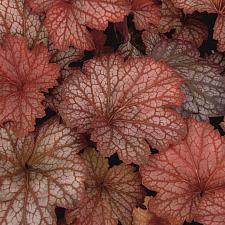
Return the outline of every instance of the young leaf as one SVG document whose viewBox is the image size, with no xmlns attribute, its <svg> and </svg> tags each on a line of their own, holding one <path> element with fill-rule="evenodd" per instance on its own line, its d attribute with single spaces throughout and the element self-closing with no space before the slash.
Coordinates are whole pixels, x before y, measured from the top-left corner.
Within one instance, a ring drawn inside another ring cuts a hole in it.
<svg viewBox="0 0 225 225">
<path fill-rule="evenodd" d="M 143 32 L 143 40 L 146 46 L 146 52 L 157 60 L 163 60 L 184 78 L 184 83 L 182 87 L 182 90 L 186 98 L 184 103 L 180 109 L 184 117 L 192 116 L 194 118 L 198 120 L 207 120 L 211 116 L 224 115 L 225 111 L 225 91 L 224 78 L 220 74 L 222 71 L 220 67 L 201 58 L 198 50 L 188 43 L 180 40 L 169 40 L 164 38 L 160 38 L 160 36 L 151 32 Z"/>
<path fill-rule="evenodd" d="M 160 5 L 157 4 L 155 0 L 132 0 L 131 5 L 132 3 L 132 6 L 131 11 L 134 16 L 134 22 L 136 29 L 140 30 L 144 29 L 148 30 L 150 25 L 153 25 L 158 26 L 160 21 L 161 12 L 160 11 Z"/>
<path fill-rule="evenodd" d="M 164 33 L 167 32 L 172 31 L 170 30 L 175 29 L 175 33 L 173 34 L 173 38 L 191 42 L 194 46 L 198 47 L 202 44 L 203 40 L 206 40 L 208 36 L 208 30 L 207 26 L 203 23 L 196 17 L 192 15 L 183 15 L 182 10 L 175 8 L 171 0 L 163 0 L 162 3 L 162 9 L 161 11 L 162 15 L 161 17 L 159 30 Z"/>
<path fill-rule="evenodd" d="M 203 199 L 200 204 L 198 213 L 197 217 L 196 217 L 199 222 L 204 223 L 204 225 L 216 225 L 223 224 L 225 220 L 225 190 L 221 190 L 214 193 L 212 196 L 210 195 Z"/>
<path fill-rule="evenodd" d="M 178 141 L 183 138 L 186 132 L 186 126 L 178 113 L 170 108 L 182 104 L 183 97 L 180 90 L 182 79 L 174 72 L 162 62 L 157 62 L 148 57 L 129 58 L 125 63 L 121 55 L 113 55 L 107 55 L 90 60 L 85 63 L 83 69 L 83 73 L 79 71 L 75 72 L 73 76 L 68 77 L 65 81 L 62 96 L 63 100 L 59 109 L 61 115 L 67 124 L 72 127 L 77 127 L 79 132 L 91 132 L 91 137 L 93 141 L 97 142 L 97 148 L 103 156 L 110 156 L 116 152 L 118 152 L 120 158 L 126 163 L 134 162 L 138 164 L 143 163 L 149 153 L 149 147 L 145 140 L 148 140 L 151 145 L 159 149 L 163 149 L 170 144 Z"/>
<path fill-rule="evenodd" d="M 138 172 L 134 172 L 132 166 L 121 164 L 119 166 L 115 166 L 109 169 L 108 160 L 103 158 L 102 156 L 93 149 L 88 149 L 82 154 L 82 158 L 85 160 L 87 168 L 87 178 L 85 182 L 86 194 L 84 199 L 77 210 L 70 212 L 67 216 L 67 220 L 69 224 L 84 225 L 103 225 L 108 224 L 113 225 L 117 225 L 119 219 L 123 225 L 130 225 L 132 220 L 132 211 L 134 207 L 142 202 L 144 194 L 141 184 L 141 180 Z M 72 220 L 76 217 L 76 222 L 71 224 Z"/>
<path fill-rule="evenodd" d="M 25 7 L 24 2 L 24 0 L 0 0 L 0 39 L 2 42 L 3 35 L 7 33 L 8 34 L 17 34 L 21 35 L 26 38 L 27 41 L 30 47 L 34 45 L 38 42 L 44 41 L 42 34 L 44 31 L 41 20 L 40 20 L 39 16 L 35 15 L 32 15 L 29 10 Z"/>
<path fill-rule="evenodd" d="M 42 102 L 44 100 L 44 96 L 42 92 L 46 92 L 50 88 L 57 84 L 56 80 L 59 75 L 59 69 L 57 65 L 49 64 L 49 59 L 48 50 L 42 45 L 37 45 L 31 50 L 28 49 L 26 41 L 23 37 L 19 37 L 7 35 L 4 39 L 4 43 L 0 47 L 0 65 L 1 63 L 0 72 L 0 124 L 10 121 L 13 125 L 13 129 L 18 137 L 25 136 L 30 131 L 34 130 L 35 120 L 36 118 L 41 117 L 45 114 Z"/>
<path fill-rule="evenodd" d="M 70 208 L 74 207 L 76 202 L 80 201 L 84 191 L 85 167 L 83 160 L 76 153 L 83 147 L 79 142 L 79 136 L 72 130 L 59 123 L 58 119 L 55 118 L 45 123 L 36 133 L 31 133 L 24 138 L 20 139 L 16 138 L 9 125 L 0 128 L 0 169 L 1 173 L 0 184 L 0 224 L 5 225 L 17 225 L 21 224 L 44 225 L 56 225 L 56 217 L 54 211 L 56 205 L 61 207 Z"/>
<path fill-rule="evenodd" d="M 225 1 L 223 0 L 216 0 L 218 1 L 212 0 L 172 0 L 172 1 L 176 7 L 183 9 L 185 13 L 192 13 L 195 11 L 203 12 L 206 11 L 209 13 L 218 13 L 218 16 L 214 27 L 214 31 L 213 38 L 217 40 L 218 40 L 218 50 L 221 51 L 225 51 L 225 11 L 224 9 L 225 5 Z"/>
<path fill-rule="evenodd" d="M 199 206 L 200 201 L 205 202 L 200 204 L 206 205 L 211 203 L 209 201 L 216 202 L 216 194 L 214 197 L 214 192 L 221 190 L 225 196 L 225 146 L 224 137 L 221 137 L 218 131 L 214 130 L 212 126 L 207 123 L 199 122 L 192 120 L 188 120 L 188 134 L 181 144 L 170 146 L 168 150 L 157 155 L 150 156 L 148 163 L 141 167 L 142 183 L 148 188 L 158 192 L 156 196 L 148 206 L 150 210 L 158 215 L 169 219 L 172 224 L 182 224 L 186 219 L 189 223 L 199 213 L 204 213 L 201 211 L 207 209 Z M 207 208 L 210 212 L 210 216 L 214 217 L 215 222 L 221 219 L 219 215 L 214 214 L 216 209 Z M 207 217 L 201 221 L 204 225 L 207 220 Z"/>
<path fill-rule="evenodd" d="M 151 200 L 152 199 L 148 196 L 145 197 L 144 205 L 147 209 L 143 209 L 139 207 L 140 208 L 135 208 L 133 211 L 133 218 L 132 225 L 171 225 L 168 221 L 157 216 L 153 213 L 148 211 L 148 206 L 148 205 Z"/>
<path fill-rule="evenodd" d="M 130 5 L 128 0 L 72 0 L 68 1 L 60 0 L 55 1 L 49 0 L 26 0 L 32 9 L 37 12 L 44 11 L 46 12 L 46 16 L 44 24 L 49 34 L 50 39 L 52 40 L 56 48 L 65 49 L 71 45 L 84 50 L 94 50 L 94 45 L 91 34 L 87 31 L 86 26 L 90 27 L 90 28 L 99 30 L 103 30 L 108 26 L 108 21 L 113 22 L 118 22 L 123 20 L 124 16 L 128 14 L 130 9 Z"/>
</svg>

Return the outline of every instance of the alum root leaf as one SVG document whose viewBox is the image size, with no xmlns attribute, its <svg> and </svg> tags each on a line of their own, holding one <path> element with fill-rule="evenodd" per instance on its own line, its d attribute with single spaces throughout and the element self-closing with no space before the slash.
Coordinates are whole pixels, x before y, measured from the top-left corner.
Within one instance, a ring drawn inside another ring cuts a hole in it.
<svg viewBox="0 0 225 225">
<path fill-rule="evenodd" d="M 133 13 L 134 17 L 134 21 L 135 27 L 139 30 L 145 29 L 148 30 L 150 25 L 153 25 L 158 26 L 160 21 L 161 12 L 160 11 L 160 5 L 157 4 L 155 0 L 132 0 L 131 4 L 132 4 L 131 12 Z"/>
<path fill-rule="evenodd" d="M 28 49 L 25 38 L 6 35 L 4 43 L 0 47 L 0 65 L 1 63 L 0 72 L 0 125 L 7 121 L 12 122 L 14 132 L 15 130 L 17 136 L 21 137 L 34 129 L 35 119 L 44 116 L 45 112 L 42 103 L 44 96 L 42 92 L 46 92 L 51 87 L 57 84 L 56 80 L 59 75 L 59 69 L 57 65 L 49 64 L 49 59 L 48 50 L 42 45 L 37 45 L 31 50 Z"/>
<path fill-rule="evenodd" d="M 223 0 L 176 0 L 172 0 L 172 1 L 176 7 L 183 9 L 185 13 L 192 13 L 195 11 L 203 12 L 206 11 L 210 13 L 218 13 L 218 15 L 214 28 L 214 33 L 213 35 L 214 39 L 218 40 L 218 50 L 223 51 L 225 51 L 225 5 L 225 1 Z"/>
<path fill-rule="evenodd" d="M 186 128 L 179 114 L 170 108 L 182 104 L 183 97 L 180 90 L 182 79 L 174 72 L 163 63 L 155 61 L 149 57 L 129 58 L 125 63 L 121 55 L 107 55 L 85 62 L 83 69 L 83 73 L 79 71 L 75 72 L 74 75 L 65 80 L 62 97 L 63 100 L 59 110 L 61 115 L 67 124 L 72 127 L 77 127 L 79 132 L 91 132 L 91 137 L 93 141 L 97 142 L 97 149 L 105 156 L 109 156 L 117 152 L 122 160 L 127 163 L 134 162 L 141 163 L 145 160 L 149 153 L 149 147 L 144 139 L 148 140 L 151 145 L 159 149 L 163 149 L 170 144 L 178 141 L 186 134 Z"/>
<path fill-rule="evenodd" d="M 128 0 L 72 0 L 68 1 L 60 0 L 55 1 L 49 0 L 27 0 L 27 1 L 32 9 L 37 12 L 44 11 L 46 12 L 46 16 L 44 24 L 49 34 L 50 39 L 52 40 L 56 48 L 63 49 L 72 45 L 78 48 L 90 50 L 94 49 L 94 43 L 92 39 L 91 35 L 86 28 L 87 26 L 93 29 L 103 30 L 107 27 L 108 21 L 113 22 L 118 22 L 123 20 L 124 16 L 128 14 L 130 9 L 130 5 Z"/>
<path fill-rule="evenodd" d="M 223 224 L 225 220 L 225 190 L 215 192 L 212 196 L 210 195 L 208 196 L 200 203 L 199 210 L 197 217 L 197 220 L 205 225 L 214 225 Z"/>
<path fill-rule="evenodd" d="M 172 31 L 170 30 L 175 29 L 175 33 L 173 34 L 173 38 L 174 38 L 191 42 L 194 46 L 198 47 L 202 44 L 203 40 L 207 39 L 208 35 L 208 29 L 206 25 L 202 22 L 195 16 L 191 15 L 184 15 L 180 9 L 175 8 L 171 0 L 163 0 L 162 3 L 162 8 L 161 12 L 162 14 L 160 22 L 159 30 L 164 33 L 167 32 Z"/>
<path fill-rule="evenodd" d="M 140 208 L 135 208 L 133 211 L 133 216 L 132 225 L 171 225 L 168 221 L 157 216 L 153 213 L 148 211 L 148 206 L 148 205 L 151 200 L 152 199 L 148 196 L 145 197 L 144 205 L 147 209 L 143 209 L 139 207 Z"/>
<path fill-rule="evenodd" d="M 180 109 L 184 117 L 191 116 L 199 120 L 207 120 L 211 116 L 224 115 L 225 111 L 225 91 L 224 78 L 219 74 L 222 72 L 221 68 L 207 60 L 202 59 L 197 49 L 196 49 L 190 44 L 186 42 L 179 40 L 169 40 L 161 37 L 157 34 L 150 32 L 143 32 L 143 40 L 147 48 L 146 51 L 147 53 L 157 60 L 163 60 L 166 62 L 180 74 L 184 79 L 184 83 L 182 87 L 182 90 L 186 98 L 184 103 Z"/>
<path fill-rule="evenodd" d="M 27 42 L 28 42 L 29 46 L 35 45 L 35 43 L 41 41 L 42 39 L 42 34 L 44 31 L 42 25 L 42 23 L 39 17 L 39 16 L 31 14 L 29 9 L 26 8 L 24 4 L 24 0 L 0 0 L 0 39 L 2 42 L 2 38 L 5 33 L 17 34 L 21 35 L 26 38 Z"/>
<path fill-rule="evenodd" d="M 224 137 L 221 137 L 218 131 L 214 130 L 212 126 L 207 123 L 199 122 L 192 120 L 188 120 L 188 133 L 185 139 L 180 144 L 176 145 L 170 146 L 168 150 L 152 157 L 149 157 L 148 163 L 141 168 L 142 181 L 145 186 L 150 189 L 158 192 L 156 196 L 148 206 L 150 210 L 154 212 L 158 215 L 169 219 L 172 224 L 182 224 L 186 219 L 189 223 L 195 218 L 197 214 L 207 215 L 208 212 L 202 212 L 208 208 L 202 205 L 211 205 L 210 201 L 216 202 L 217 195 L 214 195 L 214 192 L 222 191 L 225 196 L 225 146 Z M 208 210 L 210 211 L 209 215 L 216 221 L 220 219 L 222 215 L 215 213 L 216 208 L 212 209 L 209 206 Z M 200 221 L 204 224 L 208 221 L 207 216 Z"/>
<path fill-rule="evenodd" d="M 67 216 L 67 221 L 71 224 L 71 218 L 76 218 L 76 222 L 72 224 L 79 225 L 117 225 L 119 219 L 123 225 L 131 225 L 132 217 L 132 211 L 134 207 L 142 202 L 143 196 L 143 190 L 141 186 L 141 180 L 138 172 L 134 172 L 133 166 L 122 164 L 113 167 L 109 169 L 108 160 L 103 158 L 102 156 L 93 149 L 88 149 L 82 154 L 82 158 L 85 160 L 88 172 L 87 173 L 87 178 L 85 182 L 86 192 L 85 197 L 79 207 L 76 211 L 71 211 Z"/>
<path fill-rule="evenodd" d="M 72 208 L 81 199 L 84 190 L 85 166 L 83 160 L 76 154 L 80 149 L 79 136 L 72 130 L 59 123 L 58 119 L 53 119 L 45 123 L 36 133 L 31 133 L 24 138 L 18 140 L 8 125 L 0 128 L 0 170 L 1 174 L 0 183 L 0 225 L 19 225 L 23 224 L 42 225 L 56 225 L 56 216 L 54 211 L 56 205 L 67 208 Z"/>
</svg>

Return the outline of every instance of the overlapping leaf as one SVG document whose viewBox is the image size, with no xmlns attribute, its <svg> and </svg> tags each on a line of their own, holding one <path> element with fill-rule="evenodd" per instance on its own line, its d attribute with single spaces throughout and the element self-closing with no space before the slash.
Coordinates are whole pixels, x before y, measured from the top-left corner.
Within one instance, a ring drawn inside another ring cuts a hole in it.
<svg viewBox="0 0 225 225">
<path fill-rule="evenodd" d="M 103 158 L 102 156 L 93 149 L 88 149 L 82 154 L 82 158 L 85 160 L 87 167 L 87 178 L 85 182 L 86 194 L 84 199 L 78 209 L 67 214 L 67 221 L 69 224 L 84 225 L 103 225 L 108 224 L 113 225 L 117 225 L 119 219 L 123 225 L 130 225 L 132 220 L 132 211 L 134 207 L 142 202 L 143 198 L 143 190 L 141 186 L 141 180 L 138 172 L 134 172 L 132 166 L 121 164 L 119 166 L 115 166 L 109 169 L 108 160 Z"/>
<path fill-rule="evenodd" d="M 14 131 L 16 132 L 17 136 L 23 136 L 34 129 L 35 119 L 41 117 L 45 114 L 42 102 L 44 100 L 44 96 L 42 92 L 46 92 L 51 87 L 57 84 L 56 80 L 59 75 L 59 69 L 57 65 L 53 64 L 49 64 L 49 58 L 48 50 L 42 45 L 37 45 L 31 50 L 28 49 L 25 38 L 6 35 L 4 43 L 0 48 L 0 65 L 1 63 L 0 72 L 0 124 L 7 122 L 12 122 Z"/>
<path fill-rule="evenodd" d="M 93 0 L 73 0 L 69 1 L 59 0 L 55 1 L 49 0 L 27 0 L 28 4 L 34 11 L 39 12 L 46 11 L 46 16 L 44 24 L 49 34 L 50 39 L 52 40 L 56 48 L 65 49 L 70 46 L 74 46 L 81 49 L 85 49 L 90 50 L 94 49 L 94 44 L 90 33 L 87 31 L 86 26 L 94 29 L 103 30 L 107 27 L 108 21 L 113 22 L 117 22 L 122 21 L 124 16 L 128 14 L 130 9 L 130 5 L 128 0 Z"/>
<path fill-rule="evenodd" d="M 195 11 L 203 12 L 206 11 L 210 13 L 218 13 L 218 15 L 214 28 L 214 33 L 213 35 L 214 39 L 218 40 L 218 50 L 223 51 L 225 51 L 225 1 L 223 0 L 218 0 L 214 1 L 210 0 L 172 0 L 172 1 L 176 7 L 183 9 L 185 13 L 192 13 Z"/>
<path fill-rule="evenodd" d="M 0 0 L 0 39 L 2 42 L 2 38 L 5 33 L 17 34 L 21 35 L 26 38 L 27 41 L 30 47 L 36 44 L 37 43 L 42 41 L 46 43 L 48 41 L 47 40 L 44 34 L 45 33 L 40 19 L 39 16 L 31 14 L 30 10 L 26 8 L 24 4 L 24 0 Z"/>
<path fill-rule="evenodd" d="M 71 47 L 63 51 L 59 51 L 55 49 L 50 49 L 51 58 L 50 61 L 52 63 L 57 63 L 60 67 L 60 78 L 57 80 L 59 81 L 59 85 L 53 88 L 50 92 L 50 93 L 45 96 L 45 106 L 50 108 L 51 109 L 56 112 L 58 112 L 58 107 L 61 101 L 61 93 L 62 85 L 61 85 L 64 79 L 73 73 L 73 69 L 69 66 L 71 62 L 75 62 L 83 58 L 84 52 L 78 49 L 76 49 L 72 47 Z"/>
<path fill-rule="evenodd" d="M 221 221 L 222 215 L 215 213 L 219 212 L 216 205 L 212 206 L 211 202 L 217 202 L 220 191 L 225 195 L 225 146 L 224 137 L 221 137 L 218 131 L 214 130 L 212 126 L 206 123 L 200 122 L 193 120 L 188 120 L 188 134 L 181 144 L 172 146 L 166 151 L 152 157 L 149 157 L 149 162 L 141 168 L 142 181 L 145 186 L 150 189 L 158 192 L 156 196 L 149 205 L 149 209 L 156 213 L 158 215 L 169 219 L 172 224 L 182 224 L 185 220 L 190 221 L 198 215 L 202 215 L 201 223 L 206 224 L 212 217 L 212 221 Z M 222 213 L 225 208 L 221 207 L 220 213 Z M 207 223 L 210 224 L 220 224 L 218 223 Z M 213 195 L 216 191 L 217 195 Z M 209 207 L 203 207 L 209 205 Z"/>
<path fill-rule="evenodd" d="M 155 2 L 157 1 L 153 0 L 132 0 L 131 2 L 132 6 L 131 11 L 132 12 L 134 16 L 134 20 L 135 26 L 138 30 L 142 30 L 143 29 L 148 30 L 150 25 L 153 25 L 158 26 L 160 21 L 161 12 L 160 11 L 160 5 Z"/>
<path fill-rule="evenodd" d="M 163 0 L 162 3 L 162 11 L 161 9 L 162 14 L 160 22 L 160 31 L 165 33 L 171 31 L 171 29 L 175 29 L 175 33 L 173 34 L 173 38 L 176 38 L 182 40 L 191 42 L 194 46 L 198 47 L 202 44 L 203 40 L 207 39 L 208 35 L 208 30 L 207 26 L 203 23 L 196 17 L 188 15 L 183 15 L 182 10 L 175 8 L 171 0 Z"/>
<path fill-rule="evenodd" d="M 151 200 L 152 199 L 148 196 L 145 197 L 144 206 L 147 208 L 145 209 L 140 208 L 135 208 L 133 211 L 133 218 L 132 225 L 170 225 L 170 223 L 168 221 L 161 218 L 157 216 L 153 213 L 148 211 L 148 205 Z"/>
<path fill-rule="evenodd" d="M 157 60 L 163 60 L 169 64 L 173 68 L 185 79 L 183 87 L 182 85 L 182 90 L 186 97 L 185 101 L 180 110 L 184 117 L 191 116 L 199 120 L 206 120 L 210 116 L 224 115 L 225 111 L 225 91 L 224 78 L 219 74 L 222 72 L 221 68 L 207 60 L 202 59 L 197 49 L 196 49 L 189 44 L 182 41 L 176 40 L 169 40 L 162 38 L 157 34 L 150 32 L 143 32 L 143 40 L 147 48 L 147 53 Z"/>
<path fill-rule="evenodd" d="M 75 72 L 73 76 L 68 77 L 65 81 L 62 96 L 63 100 L 60 106 L 60 114 L 69 126 L 73 127 L 77 127 L 79 132 L 90 132 L 92 140 L 97 142 L 97 149 L 105 156 L 109 156 L 117 152 L 122 160 L 127 163 L 134 162 L 141 164 L 145 160 L 149 153 L 149 147 L 145 140 L 146 139 L 152 146 L 162 150 L 171 143 L 175 143 L 185 136 L 186 130 L 184 123 L 179 114 L 170 108 L 178 106 L 182 103 L 183 97 L 180 90 L 182 80 L 177 74 L 163 63 L 155 61 L 149 57 L 129 58 L 125 63 L 121 56 L 114 54 L 96 58 L 85 63 L 83 69 L 84 74 L 79 71 Z"/>
<path fill-rule="evenodd" d="M 79 140 L 80 138 L 75 132 L 59 123 L 58 119 L 52 119 L 39 128 L 37 132 L 29 134 L 26 138 L 18 139 L 16 137 L 8 125 L 0 128 L 0 169 L 1 173 L 0 184 L 0 225 L 17 225 L 21 224 L 44 225 L 56 225 L 56 218 L 54 210 L 56 205 L 67 208 L 74 207 L 76 202 L 80 201 L 84 190 L 85 168 L 84 161 L 76 154 L 83 147 Z"/>
</svg>

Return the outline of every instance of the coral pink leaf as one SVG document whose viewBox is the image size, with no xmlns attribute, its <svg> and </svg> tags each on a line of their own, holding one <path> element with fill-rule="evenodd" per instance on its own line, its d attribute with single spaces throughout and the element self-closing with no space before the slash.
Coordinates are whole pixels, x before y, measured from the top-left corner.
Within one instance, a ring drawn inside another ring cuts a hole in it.
<svg viewBox="0 0 225 225">
<path fill-rule="evenodd" d="M 39 18 L 40 17 L 36 15 L 32 15 L 29 10 L 25 8 L 24 4 L 24 0 L 0 0 L 0 41 L 5 33 L 18 34 L 23 36 L 26 38 L 29 45 L 30 46 L 34 45 L 37 42 L 42 40 L 41 36 L 42 32 L 44 32 L 42 28 L 42 24 Z"/>
<path fill-rule="evenodd" d="M 181 224 L 186 220 L 190 222 L 194 218 L 198 211 L 200 201 L 207 201 L 209 195 L 220 189 L 224 191 L 225 185 L 225 146 L 224 137 L 221 137 L 218 131 L 214 130 L 212 126 L 207 123 L 199 122 L 192 120 L 188 120 L 188 133 L 185 139 L 178 145 L 170 146 L 168 150 L 152 157 L 149 157 L 149 160 L 147 164 L 141 167 L 141 172 L 143 184 L 150 189 L 158 192 L 156 196 L 149 205 L 149 209 L 158 215 L 169 219 L 172 224 Z"/>
<path fill-rule="evenodd" d="M 103 30 L 107 27 L 108 21 L 113 22 L 118 22 L 123 20 L 124 16 L 128 14 L 130 9 L 130 5 L 128 0 L 93 0 L 75 0 L 67 1 L 61 0 L 52 2 L 52 0 L 47 1 L 39 0 L 28 0 L 31 6 L 37 11 L 46 11 L 45 27 L 47 28 L 50 38 L 53 42 L 56 48 L 64 49 L 72 45 L 78 48 L 83 49 L 92 50 L 94 47 L 94 43 L 92 39 L 91 34 L 87 31 L 86 26 L 94 29 Z M 52 6 L 44 9 L 42 3 Z"/>
<path fill-rule="evenodd" d="M 43 92 L 46 92 L 50 88 L 57 84 L 56 80 L 59 75 L 59 69 L 57 65 L 49 64 L 49 59 L 48 50 L 42 45 L 37 45 L 31 51 L 27 47 L 26 40 L 21 37 L 17 37 L 6 35 L 4 43 L 0 48 L 0 65 L 1 63 L 0 72 L 0 123 L 8 122 L 9 121 L 13 123 L 13 129 L 19 137 L 23 136 L 34 129 L 35 119 L 44 115 L 44 108 L 41 104 L 44 98 Z"/>
<path fill-rule="evenodd" d="M 135 25 L 138 30 L 147 29 L 145 30 L 149 29 L 149 26 L 152 25 L 158 26 L 159 25 L 161 13 L 160 12 L 160 5 L 157 4 L 155 0 L 132 0 L 132 6 L 131 11 L 134 15 L 134 21 Z"/>
<path fill-rule="evenodd" d="M 97 149 L 105 156 L 109 156 L 117 151 L 120 157 L 124 162 L 128 163 L 132 162 L 141 163 L 145 160 L 149 153 L 149 148 L 144 139 L 147 139 L 152 146 L 163 150 L 169 144 L 179 141 L 186 134 L 186 128 L 183 121 L 178 113 L 170 108 L 182 104 L 183 96 L 180 90 L 182 79 L 168 67 L 163 63 L 155 61 L 148 57 L 129 58 L 125 63 L 121 56 L 114 54 L 112 55 L 106 55 L 86 62 L 83 68 L 83 74 L 79 71 L 75 72 L 73 76 L 68 77 L 64 82 L 63 97 L 63 101 L 60 105 L 60 113 L 68 125 L 72 127 L 77 127 L 79 132 L 91 132 L 93 141 L 97 142 Z"/>
<path fill-rule="evenodd" d="M 36 133 L 31 133 L 24 138 L 18 140 L 8 125 L 0 128 L 0 169 L 1 173 L 0 184 L 0 224 L 5 225 L 31 224 L 34 225 L 56 225 L 56 218 L 54 210 L 56 205 L 67 208 L 72 208 L 82 197 L 84 190 L 85 168 L 84 162 L 76 153 L 80 150 L 79 137 L 75 132 L 61 124 L 57 118 L 46 122 Z"/>
<path fill-rule="evenodd" d="M 196 216 L 197 221 L 202 223 L 205 225 L 217 225 L 221 224 L 222 225 L 225 221 L 225 189 L 223 190 L 217 191 L 212 195 L 208 195 L 200 204 L 197 217 Z"/>
<path fill-rule="evenodd" d="M 81 157 L 85 160 L 88 172 L 87 178 L 85 183 L 86 191 L 85 199 L 82 202 L 78 209 L 70 212 L 67 216 L 67 221 L 71 224 L 72 218 L 76 218 L 76 222 L 72 224 L 81 225 L 103 225 L 107 224 L 112 225 L 117 225 L 119 219 L 123 225 L 130 225 L 132 220 L 132 211 L 134 207 L 142 202 L 144 192 L 141 186 L 141 180 L 138 172 L 134 172 L 133 167 L 128 165 L 122 164 L 113 167 L 109 169 L 108 160 L 103 158 L 102 156 L 93 149 L 87 149 Z"/>
<path fill-rule="evenodd" d="M 169 64 L 173 68 L 185 79 L 184 84 L 182 87 L 182 90 L 186 97 L 185 101 L 183 105 L 180 109 L 184 117 L 192 116 L 196 119 L 201 120 L 207 120 L 211 116 L 224 115 L 225 111 L 225 93 L 224 78 L 219 74 L 222 72 L 221 68 L 207 60 L 203 60 L 200 56 L 199 51 L 190 44 L 186 42 L 179 40 L 168 40 L 164 38 L 160 39 L 159 35 L 151 32 L 143 32 L 143 40 L 147 48 L 147 53 L 157 60 L 163 60 Z"/>
</svg>

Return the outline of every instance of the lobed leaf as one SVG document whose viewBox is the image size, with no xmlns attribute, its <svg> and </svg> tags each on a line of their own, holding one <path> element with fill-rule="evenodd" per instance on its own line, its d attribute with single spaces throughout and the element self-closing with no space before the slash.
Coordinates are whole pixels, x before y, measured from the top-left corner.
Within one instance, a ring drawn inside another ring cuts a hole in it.
<svg viewBox="0 0 225 225">
<path fill-rule="evenodd" d="M 183 97 L 179 88 L 182 82 L 181 78 L 162 62 L 157 62 L 148 57 L 129 58 L 125 63 L 120 55 L 107 55 L 85 62 L 83 69 L 83 73 L 78 71 L 72 76 L 65 80 L 62 97 L 63 99 L 59 109 L 61 115 L 66 123 L 72 127 L 77 127 L 79 132 L 90 132 L 92 141 L 97 142 L 97 148 L 103 156 L 109 156 L 117 152 L 122 160 L 127 163 L 134 162 L 141 163 L 145 160 L 149 153 L 149 149 L 148 145 L 144 139 L 148 140 L 152 147 L 163 149 L 170 144 L 178 141 L 186 134 L 186 127 L 180 115 L 170 108 L 181 104 Z"/>
<path fill-rule="evenodd" d="M 182 224 L 185 220 L 191 222 L 194 218 L 198 218 L 197 214 L 204 214 L 203 205 L 210 204 L 209 199 L 212 201 L 216 200 L 214 193 L 220 190 L 225 194 L 225 159 L 225 147 L 224 138 L 220 136 L 219 132 L 213 129 L 213 127 L 207 123 L 199 122 L 192 120 L 188 120 L 188 133 L 185 139 L 180 144 L 176 145 L 170 146 L 168 150 L 152 157 L 149 157 L 149 160 L 147 164 L 142 166 L 140 170 L 142 177 L 142 181 L 145 186 L 150 189 L 158 192 L 155 198 L 153 198 L 151 204 L 148 205 L 149 209 L 158 215 L 169 219 L 172 224 Z M 206 217 L 200 221 L 204 224 L 208 221 Z M 220 215 L 215 215 L 215 221 L 220 219 Z M 213 212 L 209 215 L 213 216 Z"/>
<path fill-rule="evenodd" d="M 46 92 L 50 88 L 57 84 L 56 80 L 59 75 L 59 69 L 57 65 L 49 64 L 49 58 L 48 50 L 42 45 L 37 45 L 31 50 L 28 49 L 26 41 L 23 37 L 19 37 L 7 35 L 4 40 L 4 44 L 0 46 L 0 89 L 0 124 L 7 122 L 12 122 L 13 126 L 13 129 L 18 137 L 25 136 L 30 131 L 34 130 L 35 119 L 44 116 L 45 112 L 42 103 L 44 96 L 42 92 Z"/>
<path fill-rule="evenodd" d="M 55 1 L 49 0 L 27 0 L 28 4 L 37 12 L 46 11 L 46 16 L 44 24 L 49 34 L 50 39 L 52 40 L 56 48 L 65 49 L 70 46 L 74 46 L 77 48 L 84 50 L 94 50 L 94 43 L 91 35 L 86 28 L 87 26 L 93 29 L 103 30 L 108 26 L 108 21 L 113 22 L 118 22 L 123 20 L 124 16 L 128 14 L 130 9 L 130 5 L 128 0 L 73 0 L 69 1 L 59 0 Z"/>
<path fill-rule="evenodd" d="M 79 135 L 70 129 L 59 123 L 58 119 L 54 119 L 47 121 L 36 133 L 31 133 L 24 138 L 18 140 L 12 131 L 9 125 L 0 128 L 0 169 L 1 173 L 0 184 L 0 224 L 5 225 L 33 224 L 34 225 L 56 225 L 56 216 L 54 210 L 56 205 L 67 208 L 74 207 L 76 202 L 80 201 L 84 190 L 85 166 L 83 161 L 76 153 L 80 150 L 81 146 L 79 142 Z"/>
</svg>

